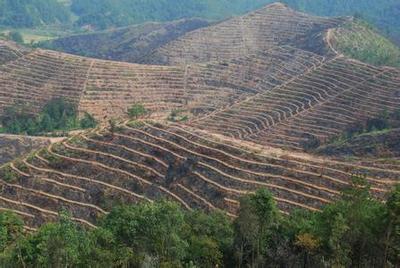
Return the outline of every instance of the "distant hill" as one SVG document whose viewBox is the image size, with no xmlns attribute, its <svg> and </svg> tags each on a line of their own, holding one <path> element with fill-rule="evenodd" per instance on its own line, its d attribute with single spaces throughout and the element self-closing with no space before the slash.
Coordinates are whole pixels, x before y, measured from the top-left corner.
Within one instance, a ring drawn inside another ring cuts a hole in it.
<svg viewBox="0 0 400 268">
<path fill-rule="evenodd" d="M 239 201 L 243 195 L 265 187 L 272 192 L 280 210 L 288 214 L 294 209 L 318 210 L 341 197 L 341 190 L 352 184 L 354 174 L 363 176 L 373 190 L 373 195 L 383 200 L 392 187 L 400 181 L 398 158 L 394 158 L 395 164 L 381 164 L 376 158 L 366 164 L 342 157 L 337 158 L 314 156 L 314 150 L 355 129 L 352 133 L 369 134 L 392 127 L 384 119 L 393 114 L 397 117 L 400 104 L 400 69 L 372 66 L 336 52 L 334 37 L 346 37 L 348 30 L 339 31 L 351 18 L 327 18 L 307 15 L 277 3 L 247 14 L 195 30 L 155 50 L 148 58 L 149 62 L 162 63 L 166 66 L 136 64 L 87 58 L 43 49 L 22 50 L 19 45 L 5 41 L 0 43 L 0 82 L 0 113 L 12 120 L 16 113 L 9 113 L 9 108 L 36 114 L 52 99 L 62 98 L 75 106 L 80 113 L 87 112 L 99 121 L 99 128 L 79 133 L 34 153 L 22 157 L 0 168 L 0 209 L 16 211 L 25 216 L 24 223 L 30 228 L 37 228 L 44 223 L 56 220 L 59 211 L 68 210 L 71 214 L 71 219 L 89 226 L 98 225 L 99 217 L 110 211 L 112 205 L 164 199 L 175 200 L 187 209 L 222 210 L 233 218 L 240 210 Z M 147 114 L 142 118 L 131 114 L 137 107 L 146 108 Z M 399 141 L 396 132 L 389 141 Z M 366 122 L 365 127 L 356 128 L 361 122 Z"/>
<path fill-rule="evenodd" d="M 197 17 L 217 20 L 244 13 L 274 2 L 274 0 L 187 0 L 183 1 L 177 0 L 73 0 L 66 1 L 56 0 L 0 0 L 0 26 L 4 26 L 16 28 L 55 24 L 72 25 L 81 28 L 100 30 L 137 24 L 152 21 L 162 22 Z M 372 23 L 400 45 L 400 4 L 398 0 L 361 0 L 284 0 L 283 2 L 298 10 L 322 16 L 350 16 L 357 15 Z"/>
<path fill-rule="evenodd" d="M 372 23 L 387 35 L 392 37 L 395 42 L 400 45 L 400 20 L 399 16 L 400 12 L 400 2 L 397 0 L 384 0 L 380 1 L 372 0 L 337 0 L 333 1 L 329 0 L 284 0 L 284 2 L 293 8 L 310 13 L 323 16 L 341 16 L 345 15 L 352 16 L 359 16 Z"/>
<path fill-rule="evenodd" d="M 75 35 L 54 40 L 42 43 L 42 47 L 63 51 L 69 53 L 97 58 L 131 62 L 139 62 L 150 53 L 154 50 L 179 37 L 190 31 L 206 26 L 210 23 L 201 19 L 188 19 L 165 23 L 147 23 L 135 26 L 120 28 L 113 30 L 99 32 L 88 34 Z"/>
<path fill-rule="evenodd" d="M 71 14 L 69 9 L 58 1 L 54 0 L 0 0 L 0 25 L 9 27 L 18 28 L 27 27 L 29 28 L 43 25 L 54 24 L 65 24 L 70 22 L 71 18 Z"/>
<path fill-rule="evenodd" d="M 375 65 L 384 65 L 396 67 L 400 67 L 400 48 L 393 44 L 392 42 L 381 35 L 371 26 L 363 21 L 357 20 L 353 22 L 349 22 L 341 27 L 333 31 L 333 43 L 337 50 L 350 57 Z"/>
<path fill-rule="evenodd" d="M 149 21 L 170 21 L 184 18 L 199 17 L 210 19 L 220 19 L 255 9 L 273 1 L 270 0 L 254 0 L 250 1 L 242 0 L 166 0 L 162 1 L 158 0 L 90 0 L 72 0 L 71 9 L 80 18 L 76 21 L 76 25 L 81 26 L 89 25 L 94 28 L 99 29 L 105 29 L 111 26 L 125 26 L 131 24 L 137 24 Z"/>
</svg>

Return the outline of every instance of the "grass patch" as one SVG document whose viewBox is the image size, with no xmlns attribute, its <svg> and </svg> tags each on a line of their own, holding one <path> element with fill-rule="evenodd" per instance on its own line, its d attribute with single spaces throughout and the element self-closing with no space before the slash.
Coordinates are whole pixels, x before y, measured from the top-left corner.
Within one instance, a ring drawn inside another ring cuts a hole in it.
<svg viewBox="0 0 400 268">
<path fill-rule="evenodd" d="M 337 49 L 347 56 L 371 64 L 379 66 L 387 66 L 400 67 L 400 48 L 395 45 L 389 40 L 382 36 L 370 25 L 366 22 L 359 20 L 345 24 L 342 28 L 336 30 L 334 37 L 335 41 L 335 45 Z"/>
</svg>

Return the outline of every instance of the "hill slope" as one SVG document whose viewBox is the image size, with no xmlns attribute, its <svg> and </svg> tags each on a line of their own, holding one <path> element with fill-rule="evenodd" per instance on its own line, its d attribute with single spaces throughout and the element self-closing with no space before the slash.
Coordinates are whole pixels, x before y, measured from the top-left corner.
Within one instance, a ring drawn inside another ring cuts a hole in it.
<svg viewBox="0 0 400 268">
<path fill-rule="evenodd" d="M 47 221 L 56 220 L 59 211 L 68 210 L 76 221 L 89 226 L 97 225 L 98 216 L 107 213 L 114 204 L 156 200 L 162 198 L 174 199 L 187 209 L 198 208 L 209 210 L 222 209 L 233 218 L 237 213 L 239 197 L 263 187 L 272 191 L 281 211 L 289 214 L 295 207 L 314 211 L 340 197 L 340 191 L 351 183 L 353 174 L 362 174 L 372 186 L 372 193 L 383 200 L 387 192 L 400 181 L 400 167 L 373 159 L 366 163 L 360 160 L 334 159 L 316 156 L 308 152 L 353 126 L 385 112 L 391 113 L 398 109 L 400 102 L 400 69 L 374 66 L 352 59 L 335 51 L 331 34 L 344 20 L 315 17 L 296 12 L 281 4 L 274 4 L 253 13 L 193 31 L 158 49 L 156 54 L 165 57 L 163 63 L 180 65 L 149 65 L 125 63 L 86 58 L 42 49 L 38 49 L 8 57 L 0 67 L 0 111 L 13 103 L 25 103 L 33 114 L 52 97 L 63 97 L 77 106 L 80 111 L 88 111 L 103 123 L 99 128 L 79 134 L 8 164 L 0 169 L 0 207 L 13 210 L 24 216 L 27 226 L 36 227 Z M 143 103 L 157 120 L 126 121 L 127 109 L 136 103 Z M 189 115 L 188 120 L 176 123 L 172 115 L 182 111 Z M 20 50 L 18 46 L 4 45 L 4 56 Z M 106 124 L 110 118 L 121 118 L 120 124 Z"/>
<path fill-rule="evenodd" d="M 250 54 L 259 51 L 264 51 L 274 46 L 283 45 L 291 45 L 297 47 L 304 48 L 322 54 L 327 52 L 322 41 L 324 31 L 330 28 L 336 27 L 346 20 L 338 18 L 326 18 L 310 16 L 293 10 L 280 3 L 274 3 L 256 11 L 243 16 L 230 19 L 209 27 L 191 32 L 180 38 L 156 50 L 153 54 L 143 61 L 143 63 L 162 64 L 172 65 L 179 64 L 186 64 L 228 59 Z"/>
<path fill-rule="evenodd" d="M 34 150 L 48 146 L 50 143 L 50 139 L 23 136 L 7 135 L 0 134 L 0 166 L 17 158 L 29 153 Z"/>
<path fill-rule="evenodd" d="M 70 22 L 70 11 L 56 0 L 21 0 L 17 1 L 13 0 L 0 0 L 0 25 L 14 28 L 31 27 L 53 24 L 66 24 Z"/>
<path fill-rule="evenodd" d="M 43 43 L 41 47 L 58 50 L 69 53 L 97 58 L 131 62 L 139 62 L 155 49 L 162 46 L 171 41 L 185 34 L 185 33 L 208 25 L 207 21 L 199 19 L 190 19 L 173 22 L 165 23 L 147 23 L 142 25 L 126 27 L 124 28 L 89 34 L 75 35 L 54 40 Z"/>
<path fill-rule="evenodd" d="M 352 171 L 368 174 L 367 179 L 373 186 L 373 194 L 382 198 L 391 186 L 400 179 L 397 171 L 340 162 L 305 158 L 283 154 L 273 156 L 267 151 L 262 155 L 254 154 L 254 149 L 245 148 L 218 140 L 180 125 L 169 126 L 156 123 L 137 121 L 120 125 L 117 130 L 111 133 L 106 129 L 92 131 L 54 145 L 0 169 L 2 192 L 0 199 L 1 207 L 29 214 L 26 218 L 26 224 L 31 227 L 36 227 L 47 221 L 55 220 L 58 211 L 65 209 L 71 212 L 74 220 L 89 226 L 95 225 L 99 215 L 106 213 L 115 203 L 148 201 L 166 198 L 176 201 L 187 209 L 200 208 L 207 210 L 222 209 L 232 217 L 237 213 L 239 196 L 262 187 L 267 188 L 273 192 L 281 211 L 288 212 L 294 208 L 301 208 L 315 210 L 339 197 L 339 190 L 350 183 Z"/>
<path fill-rule="evenodd" d="M 388 40 L 377 33 L 376 30 L 364 22 L 360 21 L 356 21 L 354 22 L 348 23 L 342 27 L 333 31 L 333 43 L 337 50 L 342 52 L 347 56 L 375 65 L 385 65 L 397 67 L 400 67 L 400 48 L 396 46 Z"/>
</svg>

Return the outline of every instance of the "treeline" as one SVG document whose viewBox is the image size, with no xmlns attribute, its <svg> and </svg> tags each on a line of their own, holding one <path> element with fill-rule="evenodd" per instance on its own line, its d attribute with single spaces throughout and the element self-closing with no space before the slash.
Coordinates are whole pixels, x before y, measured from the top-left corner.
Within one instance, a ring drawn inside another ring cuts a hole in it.
<svg viewBox="0 0 400 268">
<path fill-rule="evenodd" d="M 66 1 L 48 0 L 0 0 L 0 25 L 16 28 L 58 24 L 70 26 L 74 25 L 78 27 L 91 26 L 88 28 L 103 29 L 141 23 L 149 21 L 170 21 L 182 18 L 199 17 L 207 19 L 222 19 L 237 14 L 243 13 L 277 1 L 273 0 L 187 0 L 183 1 L 179 0 L 70 0 Z M 400 8 L 399 0 L 362 0 L 283 0 L 281 1 L 298 10 L 325 16 L 359 16 L 369 21 L 395 40 L 400 41 L 400 19 L 398 15 Z"/>
<path fill-rule="evenodd" d="M 0 117 L 0 121 L 1 125 L 0 132 L 12 134 L 25 134 L 32 135 L 45 134 L 57 131 L 65 131 L 77 129 L 94 128 L 97 124 L 96 120 L 89 114 L 85 113 L 82 119 L 78 119 L 78 113 L 76 107 L 62 98 L 58 98 L 51 100 L 46 104 L 38 115 L 32 114 L 26 106 L 17 104 L 6 108 L 2 115 Z"/>
<path fill-rule="evenodd" d="M 31 27 L 52 24 L 64 24 L 70 22 L 70 10 L 57 0 L 0 0 L 0 25 L 6 26 L 14 28 Z"/>
<path fill-rule="evenodd" d="M 396 267 L 400 262 L 400 185 L 393 190 L 385 203 L 373 198 L 364 179 L 354 178 L 353 185 L 344 191 L 340 200 L 323 208 L 321 212 L 315 212 L 300 210 L 285 216 L 279 211 L 271 194 L 265 189 L 241 198 L 239 214 L 233 221 L 220 212 L 206 213 L 198 211 L 187 211 L 180 208 L 177 204 L 165 201 L 119 206 L 115 208 L 99 222 L 98 228 L 87 230 L 70 221 L 68 216 L 63 213 L 58 222 L 44 225 L 37 232 L 29 233 L 24 232 L 23 221 L 13 214 L 6 212 L 0 213 L 0 266 L 5 267 Z"/>
<path fill-rule="evenodd" d="M 388 36 L 392 37 L 396 41 L 400 41 L 400 19 L 398 15 L 400 11 L 400 2 L 397 0 L 385 0 L 381 1 L 371 0 L 295 0 L 282 0 L 282 1 L 295 9 L 322 16 L 354 16 L 359 17 L 373 24 Z"/>
<path fill-rule="evenodd" d="M 272 1 L 270 0 L 254 0 L 250 1 L 238 0 L 187 0 L 183 1 L 179 0 L 106 0 L 101 1 L 85 0 L 72 0 L 71 11 L 78 15 L 80 19 L 75 23 L 79 26 L 90 25 L 98 29 L 104 29 L 109 27 L 122 26 L 133 24 L 137 24 L 149 21 L 169 21 L 186 18 L 198 17 L 212 19 L 221 19 L 236 14 L 245 12 L 262 6 Z"/>
</svg>

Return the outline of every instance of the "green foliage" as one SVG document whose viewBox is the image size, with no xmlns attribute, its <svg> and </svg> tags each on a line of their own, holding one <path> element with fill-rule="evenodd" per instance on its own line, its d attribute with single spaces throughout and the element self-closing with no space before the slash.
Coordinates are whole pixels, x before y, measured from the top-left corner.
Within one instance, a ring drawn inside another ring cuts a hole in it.
<svg viewBox="0 0 400 268">
<path fill-rule="evenodd" d="M 369 25 L 361 21 L 355 21 L 357 22 L 350 23 L 346 25 L 335 34 L 335 44 L 338 50 L 343 52 L 347 56 L 375 65 L 385 65 L 389 66 L 400 67 L 400 49 L 387 39 L 380 35 Z"/>
<path fill-rule="evenodd" d="M 167 120 L 174 122 L 180 122 L 187 121 L 189 118 L 190 117 L 186 114 L 182 114 L 186 111 L 182 110 L 178 110 L 180 109 L 171 111 L 170 115 L 168 116 Z"/>
<path fill-rule="evenodd" d="M 95 118 L 91 115 L 89 113 L 85 112 L 83 117 L 80 122 L 81 128 L 86 129 L 91 128 L 95 128 L 97 126 L 97 122 Z"/>
<path fill-rule="evenodd" d="M 240 203 L 239 217 L 235 220 L 235 256 L 239 265 L 250 266 L 254 265 L 262 267 L 266 262 L 267 251 L 270 250 L 272 235 L 276 230 L 280 220 L 280 216 L 271 193 L 264 189 L 260 189 L 255 194 L 243 197 Z"/>
<path fill-rule="evenodd" d="M 67 23 L 70 21 L 70 13 L 66 7 L 57 0 L 0 0 L 0 25 L 9 26 L 14 28 L 29 27 L 39 26 L 44 24 Z"/>
<path fill-rule="evenodd" d="M 23 232 L 23 221 L 18 217 L 14 214 L 10 212 L 4 212 L 4 211 L 0 213 L 0 251 L 3 253 L 11 246 L 15 243 L 15 241 L 19 239 Z"/>
<path fill-rule="evenodd" d="M 75 26 L 99 29 L 104 29 L 142 23 L 150 21 L 170 21 L 184 18 L 197 17 L 208 19 L 222 19 L 234 15 L 243 13 L 277 1 L 273 0 L 187 0 L 183 1 L 171 0 L 81 0 L 0 0 L 0 25 L 14 28 L 29 27 L 35 27 L 43 25 L 61 25 L 71 27 L 74 21 Z M 397 0 L 384 0 L 380 1 L 372 0 L 335 0 L 284 0 L 283 2 L 296 9 L 310 13 L 326 16 L 351 16 L 356 15 L 371 22 L 387 35 L 398 41 L 400 40 L 400 22 L 399 18 L 400 4 Z"/>
<path fill-rule="evenodd" d="M 130 118 L 138 119 L 138 118 L 147 114 L 148 112 L 144 106 L 143 104 L 137 103 L 133 105 L 128 109 L 128 114 Z"/>
<path fill-rule="evenodd" d="M 116 207 L 99 222 L 98 228 L 87 230 L 72 222 L 66 214 L 62 213 L 58 222 L 46 224 L 33 234 L 24 234 L 21 220 L 10 212 L 0 213 L 0 266 L 5 267 L 395 267 L 400 261 L 400 186 L 395 187 L 385 204 L 371 197 L 369 185 L 363 177 L 354 177 L 350 186 L 343 191 L 341 199 L 325 207 L 319 212 L 300 210 L 293 211 L 289 216 L 283 216 L 278 209 L 273 197 L 267 190 L 262 189 L 241 199 L 238 217 L 232 222 L 221 212 L 205 213 L 198 211 L 186 211 L 174 203 L 166 201 Z"/>
<path fill-rule="evenodd" d="M 0 171 L 0 178 L 5 181 L 9 183 L 14 182 L 18 177 L 16 173 L 14 171 L 10 166 L 4 166 Z"/>
<path fill-rule="evenodd" d="M 10 40 L 12 40 L 13 41 L 21 44 L 25 42 L 24 41 L 23 37 L 21 33 L 16 31 L 11 31 L 8 36 Z"/>
<path fill-rule="evenodd" d="M 144 122 L 135 120 L 128 122 L 128 124 L 126 124 L 130 127 L 135 128 L 140 128 L 144 126 L 145 126 Z"/>
<path fill-rule="evenodd" d="M 342 135 L 331 138 L 328 144 L 342 144 L 351 139 L 363 135 L 370 135 L 376 133 L 382 133 L 382 131 L 387 131 L 393 129 L 400 128 L 400 110 L 398 110 L 390 113 L 386 111 L 381 112 L 380 114 L 375 117 L 368 118 L 365 122 L 361 123 L 361 122 L 356 123 L 347 127 Z"/>
<path fill-rule="evenodd" d="M 184 258 L 188 245 L 180 234 L 184 226 L 184 215 L 177 205 L 167 202 L 163 202 L 155 204 L 143 204 L 133 207 L 126 206 L 117 208 L 107 216 L 102 225 L 109 230 L 115 235 L 120 238 L 122 243 L 128 247 L 133 249 L 133 251 L 144 259 L 149 256 L 157 260 L 161 263 L 172 263 L 176 260 L 181 260 Z"/>
<path fill-rule="evenodd" d="M 371 0 L 334 0 L 336 1 L 328 0 L 284 0 L 283 2 L 296 9 L 310 13 L 323 16 L 356 16 L 371 23 L 380 29 L 380 31 L 398 40 L 400 36 L 400 20 L 398 15 L 400 10 L 400 4 L 398 0 L 385 0 L 381 1 Z"/>
<path fill-rule="evenodd" d="M 102 30 L 111 26 L 122 26 L 141 23 L 148 21 L 170 21 L 184 18 L 199 17 L 213 19 L 220 19 L 235 14 L 241 13 L 261 6 L 273 2 L 270 0 L 255 0 L 251 1 L 237 0 L 187 0 L 183 1 L 171 0 L 165 0 L 161 1 L 157 0 L 103 0 L 101 4 L 90 0 L 73 0 L 71 8 L 73 12 L 79 16 L 79 20 L 75 23 L 80 26 L 85 25 L 90 25 Z"/>
<path fill-rule="evenodd" d="M 35 116 L 29 112 L 26 106 L 20 105 L 16 105 L 6 108 L 4 114 L 0 117 L 0 121 L 3 127 L 2 131 L 7 133 L 16 134 L 22 134 L 35 135 L 47 133 L 55 131 L 64 131 L 81 128 L 91 128 L 95 127 L 97 123 L 93 117 L 86 112 L 81 120 L 78 119 L 76 108 L 71 104 L 60 97 L 59 99 L 54 99 L 48 102 L 43 108 L 39 115 Z"/>
<path fill-rule="evenodd" d="M 191 260 L 200 267 L 214 267 L 218 265 L 228 264 L 232 249 L 234 233 L 231 223 L 227 217 L 220 212 L 213 212 L 208 215 L 198 211 L 190 212 L 185 214 L 186 224 L 186 232 L 185 236 L 187 237 L 189 246 L 186 261 L 188 264 Z"/>
</svg>

